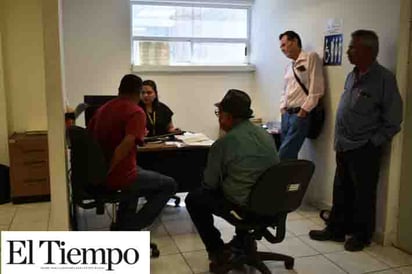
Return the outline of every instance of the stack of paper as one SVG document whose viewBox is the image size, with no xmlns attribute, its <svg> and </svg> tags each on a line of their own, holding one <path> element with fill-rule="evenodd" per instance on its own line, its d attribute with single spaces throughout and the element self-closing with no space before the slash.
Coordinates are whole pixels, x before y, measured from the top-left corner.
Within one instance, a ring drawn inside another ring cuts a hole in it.
<svg viewBox="0 0 412 274">
<path fill-rule="evenodd" d="M 187 145 L 192 145 L 196 146 L 201 145 L 208 146 L 212 145 L 214 141 L 207 137 L 205 134 L 201 133 L 193 133 L 187 132 L 182 135 L 176 135 L 175 138 L 181 141 Z"/>
</svg>

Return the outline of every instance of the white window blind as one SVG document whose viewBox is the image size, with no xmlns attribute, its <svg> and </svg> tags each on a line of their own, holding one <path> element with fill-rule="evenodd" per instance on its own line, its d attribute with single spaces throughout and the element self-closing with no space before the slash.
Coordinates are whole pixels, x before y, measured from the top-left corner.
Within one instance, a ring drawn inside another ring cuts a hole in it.
<svg viewBox="0 0 412 274">
<path fill-rule="evenodd" d="M 250 7 L 254 1 L 250 0 L 199 0 L 195 1 L 173 0 L 157 0 L 151 1 L 135 0 L 131 2 L 132 30 L 132 66 L 175 66 L 184 65 L 189 66 L 208 65 L 212 66 L 221 65 L 243 65 L 248 64 L 248 54 L 250 25 Z"/>
</svg>

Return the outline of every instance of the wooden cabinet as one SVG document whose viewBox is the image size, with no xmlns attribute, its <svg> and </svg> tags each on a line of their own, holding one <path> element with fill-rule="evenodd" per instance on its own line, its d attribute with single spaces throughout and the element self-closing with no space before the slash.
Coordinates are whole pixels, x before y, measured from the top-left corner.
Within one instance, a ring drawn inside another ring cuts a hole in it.
<svg viewBox="0 0 412 274">
<path fill-rule="evenodd" d="M 31 134 L 21 133 L 16 133 L 11 136 L 9 140 L 10 166 L 11 194 L 12 203 L 18 203 L 45 200 L 49 200 L 50 196 L 48 146 L 47 133 L 42 133 Z"/>
</svg>

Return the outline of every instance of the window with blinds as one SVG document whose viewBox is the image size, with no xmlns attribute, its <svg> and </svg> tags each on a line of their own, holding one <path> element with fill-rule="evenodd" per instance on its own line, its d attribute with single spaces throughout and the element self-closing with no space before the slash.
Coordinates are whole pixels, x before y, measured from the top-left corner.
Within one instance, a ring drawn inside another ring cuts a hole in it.
<svg viewBox="0 0 412 274">
<path fill-rule="evenodd" d="M 244 65 L 249 63 L 248 53 L 250 25 L 250 14 L 251 0 L 242 0 L 220 1 L 216 0 L 194 1 L 178 1 L 156 0 L 154 1 L 131 1 L 132 45 L 132 65 L 137 66 L 213 65 Z"/>
</svg>

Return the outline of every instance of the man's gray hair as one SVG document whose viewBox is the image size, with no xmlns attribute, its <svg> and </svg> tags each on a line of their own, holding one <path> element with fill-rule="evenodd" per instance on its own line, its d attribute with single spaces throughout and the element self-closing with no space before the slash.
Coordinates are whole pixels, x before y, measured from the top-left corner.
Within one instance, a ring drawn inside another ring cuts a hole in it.
<svg viewBox="0 0 412 274">
<path fill-rule="evenodd" d="M 377 35 L 374 31 L 368 30 L 357 30 L 351 34 L 352 38 L 359 38 L 364 46 L 369 47 L 372 51 L 372 52 L 374 59 L 376 59 L 379 51 L 379 40 Z"/>
</svg>

